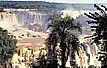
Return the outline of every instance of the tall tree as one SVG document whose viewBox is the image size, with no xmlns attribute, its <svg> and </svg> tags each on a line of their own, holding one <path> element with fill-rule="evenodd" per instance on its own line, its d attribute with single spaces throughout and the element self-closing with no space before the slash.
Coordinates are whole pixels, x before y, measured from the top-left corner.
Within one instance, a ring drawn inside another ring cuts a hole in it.
<svg viewBox="0 0 107 68">
<path fill-rule="evenodd" d="M 16 50 L 16 45 L 17 41 L 15 37 L 13 35 L 9 35 L 7 30 L 4 29 L 0 27 L 0 61 L 1 65 L 3 65 L 4 67 L 4 65 L 8 60 L 10 57 L 11 59 Z M 6 66 L 5 68 L 7 68 Z"/>
<path fill-rule="evenodd" d="M 107 8 L 103 5 L 102 4 L 100 8 L 98 5 L 94 4 L 94 6 L 99 12 L 100 13 L 96 12 L 87 14 L 86 13 L 84 14 L 90 18 L 90 19 L 94 19 L 90 21 L 86 21 L 90 24 L 92 24 L 93 23 L 98 25 L 96 26 L 92 26 L 92 28 L 95 28 L 95 33 L 91 36 L 93 37 L 95 38 L 93 38 L 95 43 L 98 45 L 100 45 L 100 49 L 99 47 L 100 51 L 98 54 L 100 54 L 99 60 L 102 62 L 102 68 L 105 68 L 103 67 L 107 66 L 107 12 L 106 14 Z"/>
<path fill-rule="evenodd" d="M 57 15 L 55 15 L 51 17 L 50 18 L 51 22 L 48 27 L 49 28 L 51 29 L 51 34 L 50 32 L 49 36 L 46 41 L 47 43 L 47 47 L 53 51 L 53 56 L 52 54 L 53 58 L 54 59 L 56 55 L 55 52 L 57 46 L 59 46 L 60 50 L 61 64 L 61 68 L 66 68 L 66 67 L 65 64 L 66 66 L 66 62 L 68 59 L 69 54 L 70 56 L 70 52 L 72 52 L 72 55 L 77 49 L 78 45 L 73 45 L 76 43 L 78 43 L 78 41 L 76 37 L 76 35 L 74 35 L 72 30 L 76 30 L 76 29 L 80 31 L 81 31 L 80 25 L 78 23 L 74 23 L 74 19 L 67 15 L 64 17 L 63 18 L 61 14 Z"/>
</svg>

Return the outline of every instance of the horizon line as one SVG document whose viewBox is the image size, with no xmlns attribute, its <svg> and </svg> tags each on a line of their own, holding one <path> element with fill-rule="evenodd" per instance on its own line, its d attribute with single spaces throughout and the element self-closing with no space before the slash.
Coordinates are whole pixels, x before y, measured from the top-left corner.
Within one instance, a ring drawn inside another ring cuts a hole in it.
<svg viewBox="0 0 107 68">
<path fill-rule="evenodd" d="M 99 4 L 103 3 L 106 4 L 107 2 L 69 2 L 71 3 L 65 2 L 58 2 L 46 1 L 27 1 L 30 2 L 44 2 L 55 3 L 59 3 L 72 4 Z M 12 0 L 8 1 L 11 2 L 12 2 Z M 4 1 L 0 1 L 1 2 L 6 2 Z M 13 2 L 17 2 L 19 1 L 15 1 Z M 23 0 L 22 2 L 24 2 Z M 25 2 L 27 2 L 26 0 Z M 20 2 L 21 2 L 21 1 L 20 0 Z"/>
</svg>

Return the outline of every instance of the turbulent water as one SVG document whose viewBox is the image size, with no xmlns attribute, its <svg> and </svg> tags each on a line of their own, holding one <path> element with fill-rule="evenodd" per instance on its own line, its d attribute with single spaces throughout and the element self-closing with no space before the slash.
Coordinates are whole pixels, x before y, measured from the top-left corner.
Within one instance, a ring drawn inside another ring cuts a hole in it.
<svg viewBox="0 0 107 68">
<path fill-rule="evenodd" d="M 80 46 L 79 51 L 79 56 L 76 52 L 76 61 L 79 66 L 83 66 L 88 67 L 89 65 L 100 66 L 101 65 L 99 60 L 98 62 L 98 59 L 96 59 L 98 51 L 98 47 L 94 44 L 90 44 L 84 43 L 84 44 Z"/>
</svg>

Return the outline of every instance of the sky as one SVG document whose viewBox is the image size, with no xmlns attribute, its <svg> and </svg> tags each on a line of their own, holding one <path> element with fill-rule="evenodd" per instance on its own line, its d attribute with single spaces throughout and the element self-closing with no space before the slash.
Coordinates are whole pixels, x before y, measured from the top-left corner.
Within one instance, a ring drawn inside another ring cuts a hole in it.
<svg viewBox="0 0 107 68">
<path fill-rule="evenodd" d="M 65 3 L 107 3 L 107 0 L 12 0 L 15 1 L 41 1 L 52 2 Z"/>
</svg>

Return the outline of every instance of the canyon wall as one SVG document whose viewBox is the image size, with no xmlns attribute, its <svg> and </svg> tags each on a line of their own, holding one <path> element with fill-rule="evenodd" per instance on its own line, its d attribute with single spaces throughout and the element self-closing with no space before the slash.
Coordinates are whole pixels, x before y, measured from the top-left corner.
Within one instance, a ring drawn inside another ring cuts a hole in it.
<svg viewBox="0 0 107 68">
<path fill-rule="evenodd" d="M 27 28 L 31 30 L 38 31 L 36 30 L 40 31 L 38 30 L 43 31 L 45 31 L 48 24 L 48 18 L 53 14 L 51 13 L 45 13 L 33 11 L 15 11 L 13 12 L 8 13 L 10 12 L 8 12 L 0 13 L 0 27 L 2 27 L 9 30 L 11 29 L 15 29 L 14 30 L 19 27 L 22 27 Z M 94 11 L 82 10 L 78 11 L 74 10 L 64 10 L 60 12 L 64 12 L 63 13 L 65 17 L 66 14 L 69 15 L 75 19 L 80 15 L 84 15 L 82 14 L 92 12 Z M 83 24 L 85 24 L 84 21 Z"/>
<path fill-rule="evenodd" d="M 32 30 L 36 30 L 36 27 L 35 27 L 38 23 L 39 27 L 42 27 L 41 30 L 44 29 L 46 29 L 49 16 L 51 15 L 49 14 L 42 13 L 32 12 L 23 11 L 19 11 L 17 12 L 10 12 L 12 13 L 6 12 L 0 13 L 0 27 L 4 27 L 2 28 L 9 30 L 13 30 L 14 28 L 14 30 L 20 27 L 24 27 Z"/>
</svg>

